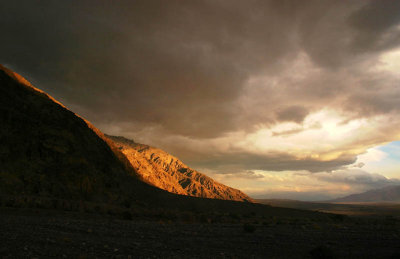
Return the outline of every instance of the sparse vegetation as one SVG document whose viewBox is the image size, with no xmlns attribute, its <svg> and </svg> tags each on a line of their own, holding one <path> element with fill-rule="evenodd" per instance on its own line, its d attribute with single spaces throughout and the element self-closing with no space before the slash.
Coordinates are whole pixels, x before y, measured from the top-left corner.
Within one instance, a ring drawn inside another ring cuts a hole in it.
<svg viewBox="0 0 400 259">
<path fill-rule="evenodd" d="M 122 219 L 127 220 L 132 220 L 132 214 L 128 211 L 124 211 L 121 216 L 122 216 Z"/>
<path fill-rule="evenodd" d="M 244 232 L 249 233 L 254 233 L 256 230 L 256 226 L 252 224 L 247 223 L 243 225 L 243 228 Z"/>
<path fill-rule="evenodd" d="M 331 217 L 334 221 L 341 222 L 343 222 L 346 218 L 347 216 L 346 215 L 338 214 L 332 214 Z"/>
<path fill-rule="evenodd" d="M 337 258 L 334 253 L 332 249 L 324 245 L 319 245 L 310 251 L 310 254 L 311 258 L 316 259 L 332 259 Z"/>
</svg>

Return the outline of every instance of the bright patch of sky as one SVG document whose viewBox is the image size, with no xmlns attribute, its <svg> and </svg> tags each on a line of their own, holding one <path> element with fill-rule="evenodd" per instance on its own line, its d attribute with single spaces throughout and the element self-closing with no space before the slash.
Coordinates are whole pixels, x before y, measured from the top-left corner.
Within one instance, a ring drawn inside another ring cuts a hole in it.
<svg viewBox="0 0 400 259">
<path fill-rule="evenodd" d="M 400 141 L 395 141 L 388 144 L 382 146 L 376 147 L 370 149 L 364 154 L 359 156 L 356 163 L 361 162 L 366 165 L 362 168 L 365 170 L 372 173 L 378 173 L 383 175 L 389 178 L 400 178 Z"/>
</svg>

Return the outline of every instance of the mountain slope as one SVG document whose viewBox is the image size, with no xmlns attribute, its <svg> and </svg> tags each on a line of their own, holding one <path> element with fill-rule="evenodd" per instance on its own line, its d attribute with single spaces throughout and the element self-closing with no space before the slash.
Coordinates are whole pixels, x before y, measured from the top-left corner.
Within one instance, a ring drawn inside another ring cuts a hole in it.
<svg viewBox="0 0 400 259">
<path fill-rule="evenodd" d="M 119 200 L 124 178 L 128 177 L 133 179 L 138 177 L 125 158 L 117 149 L 108 143 L 100 131 L 42 91 L 34 87 L 21 76 L 4 67 L 0 66 L 0 120 L 1 124 L 0 133 L 0 193 L 12 195 L 19 194 L 49 196 L 57 198 L 83 199 L 108 201 Z"/>
<path fill-rule="evenodd" d="M 142 176 L 138 174 L 124 154 L 115 145 L 90 123 L 69 110 L 63 105 L 47 94 L 31 85 L 26 79 L 14 72 L 0 65 L 0 195 L 14 196 L 19 195 L 28 195 L 61 199 L 82 200 L 111 203 L 137 202 L 148 207 L 177 207 L 187 209 L 195 207 L 207 207 L 209 202 L 190 199 L 172 194 L 154 187 L 144 182 Z"/>
<path fill-rule="evenodd" d="M 371 190 L 369 191 L 357 194 L 354 194 L 340 198 L 330 201 L 331 202 L 400 202 L 400 186 L 389 186 L 384 188 Z"/>
<path fill-rule="evenodd" d="M 306 211 L 278 208 L 253 203 L 201 198 L 174 194 L 147 184 L 135 170 L 127 159 L 117 147 L 97 129 L 42 91 L 35 88 L 21 76 L 0 65 L 0 206 L 40 206 L 56 209 L 79 210 L 80 206 L 93 209 L 102 208 L 111 213 L 127 210 L 139 215 L 157 217 L 164 215 L 171 217 L 178 215 L 195 215 L 200 218 L 205 214 L 215 217 L 228 214 L 248 214 L 264 216 L 304 217 L 325 219 L 327 215 Z"/>
<path fill-rule="evenodd" d="M 162 150 L 138 143 L 123 137 L 105 135 L 111 139 L 126 156 L 138 174 L 140 174 L 145 181 L 155 186 L 173 193 L 199 197 L 220 199 L 242 201 L 251 201 L 251 198 L 239 190 L 229 187 L 215 181 L 209 177 L 190 168 L 178 159 Z"/>
</svg>

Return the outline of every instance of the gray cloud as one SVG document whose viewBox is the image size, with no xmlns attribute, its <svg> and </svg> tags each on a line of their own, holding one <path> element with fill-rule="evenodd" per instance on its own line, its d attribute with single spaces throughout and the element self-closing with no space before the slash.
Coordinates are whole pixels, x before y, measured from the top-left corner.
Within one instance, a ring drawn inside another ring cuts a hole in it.
<svg viewBox="0 0 400 259">
<path fill-rule="evenodd" d="M 349 95 L 344 103 L 344 104 L 347 109 L 357 113 L 361 117 L 367 117 L 379 114 L 386 114 L 400 111 L 400 91 L 398 90 L 399 84 L 398 80 L 389 75 L 383 74 L 374 75 L 370 78 L 365 78 L 361 83 L 361 87 Z"/>
<path fill-rule="evenodd" d="M 290 121 L 298 123 L 301 123 L 308 114 L 309 112 L 307 109 L 307 108 L 300 106 L 289 106 L 291 107 L 287 107 L 283 108 L 276 113 L 277 119 L 279 121 Z"/>
<path fill-rule="evenodd" d="M 302 127 L 298 127 L 300 128 L 294 128 L 296 129 L 282 131 L 276 132 L 272 132 L 272 135 L 275 136 L 288 136 L 299 133 L 304 131 L 304 128 Z"/>
<path fill-rule="evenodd" d="M 357 31 L 353 41 L 353 49 L 360 51 L 364 51 L 380 49 L 381 50 L 396 47 L 400 42 L 400 31 L 393 28 L 400 23 L 400 16 L 398 11 L 400 7 L 399 1 L 391 0 L 386 1 L 373 1 L 356 11 L 349 17 L 348 22 Z"/>
<path fill-rule="evenodd" d="M 355 163 L 354 167 L 361 168 L 365 166 L 365 164 L 366 163 L 360 162 L 356 164 Z"/>
<path fill-rule="evenodd" d="M 228 173 L 219 171 L 220 172 L 213 172 L 216 174 L 221 174 L 225 176 L 228 176 L 232 178 L 250 179 L 260 179 L 265 177 L 261 174 L 256 173 L 252 171 L 245 171 L 233 172 Z"/>
<path fill-rule="evenodd" d="M 354 163 L 357 157 L 353 156 L 347 156 L 328 161 L 322 161 L 315 159 L 308 158 L 303 159 L 299 159 L 284 153 L 273 153 L 260 155 L 243 152 L 236 152 L 234 153 L 212 153 L 197 155 L 193 155 L 189 165 L 200 168 L 204 168 L 208 167 L 213 169 L 222 173 L 229 173 L 233 171 L 248 170 L 282 171 L 297 170 L 306 170 L 312 172 L 316 172 L 329 171 L 339 169 L 346 165 Z"/>
</svg>

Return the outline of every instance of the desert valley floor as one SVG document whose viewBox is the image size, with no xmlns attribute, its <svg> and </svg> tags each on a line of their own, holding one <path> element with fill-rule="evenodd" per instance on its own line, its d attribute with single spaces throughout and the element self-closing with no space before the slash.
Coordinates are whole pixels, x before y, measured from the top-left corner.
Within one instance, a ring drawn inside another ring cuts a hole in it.
<svg viewBox="0 0 400 259">
<path fill-rule="evenodd" d="M 0 215 L 0 257 L 5 258 L 400 258 L 400 222 L 394 219 L 333 218 L 330 222 L 312 221 L 280 218 L 256 217 L 250 226 L 239 221 L 235 223 L 213 222 L 192 222 L 190 218 L 179 221 L 157 220 L 144 220 L 143 218 L 123 219 L 117 216 L 47 210 L 43 209 L 22 209 L 2 207 Z"/>
</svg>

